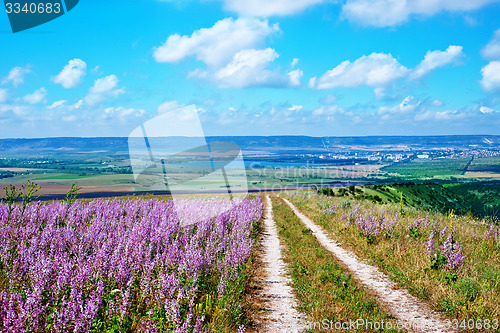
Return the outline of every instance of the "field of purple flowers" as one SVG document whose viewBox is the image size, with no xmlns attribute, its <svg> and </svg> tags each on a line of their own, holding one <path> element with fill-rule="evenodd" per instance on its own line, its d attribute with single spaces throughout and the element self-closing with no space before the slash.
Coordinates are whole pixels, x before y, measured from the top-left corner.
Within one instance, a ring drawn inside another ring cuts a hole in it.
<svg viewBox="0 0 500 333">
<path fill-rule="evenodd" d="M 212 330 L 232 316 L 239 317 L 241 310 L 237 294 L 242 282 L 242 271 L 253 246 L 252 231 L 262 214 L 262 202 L 256 198 L 238 199 L 237 204 L 219 199 L 184 200 L 179 202 L 152 200 L 108 200 L 76 201 L 71 205 L 66 202 L 32 203 L 26 207 L 14 205 L 11 212 L 7 204 L 0 205 L 0 332 L 154 332 L 158 331 L 195 332 Z M 208 212 L 221 212 L 214 218 L 201 218 Z M 176 207 L 191 212 L 180 217 Z M 201 222 L 191 224 L 186 218 Z"/>
</svg>

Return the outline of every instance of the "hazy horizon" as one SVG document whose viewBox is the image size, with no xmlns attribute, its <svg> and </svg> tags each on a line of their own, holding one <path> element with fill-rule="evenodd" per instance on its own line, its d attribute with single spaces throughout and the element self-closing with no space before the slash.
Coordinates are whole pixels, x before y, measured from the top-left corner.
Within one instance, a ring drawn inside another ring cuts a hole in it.
<svg viewBox="0 0 500 333">
<path fill-rule="evenodd" d="M 381 137 L 408 137 L 406 138 L 415 137 L 458 137 L 462 136 L 475 137 L 481 137 L 485 136 L 496 137 L 500 137 L 500 134 L 461 134 L 415 135 L 356 135 L 334 136 L 319 136 L 295 134 L 283 135 L 207 135 L 206 137 L 254 137 L 298 137 L 321 138 L 358 138 Z M 127 136 L 49 136 L 45 137 L 12 137 L 0 138 L 0 140 L 27 140 L 48 139 L 71 138 L 91 139 L 100 138 L 122 138 L 127 139 Z M 197 138 L 199 137 L 183 136 L 161 136 L 156 138 L 173 138 L 177 137 L 186 138 Z"/>
</svg>

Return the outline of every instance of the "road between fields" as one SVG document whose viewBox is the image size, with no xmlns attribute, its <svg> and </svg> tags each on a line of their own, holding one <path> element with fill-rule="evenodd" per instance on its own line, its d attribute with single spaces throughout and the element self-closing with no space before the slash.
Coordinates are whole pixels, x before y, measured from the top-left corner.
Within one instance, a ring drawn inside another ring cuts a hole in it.
<svg viewBox="0 0 500 333">
<path fill-rule="evenodd" d="M 272 209 L 272 203 L 268 195 L 265 195 L 265 202 L 264 229 L 262 243 L 264 252 L 263 261 L 267 273 L 263 282 L 263 289 L 261 297 L 266 300 L 266 309 L 268 312 L 265 328 L 266 332 L 299 332 L 306 329 L 306 325 L 304 319 L 304 315 L 296 310 L 297 302 L 291 286 L 291 281 L 286 272 L 286 266 L 282 259 L 280 243 L 276 226 L 273 218 Z"/>
<path fill-rule="evenodd" d="M 411 328 L 406 330 L 410 332 L 422 332 L 426 333 L 437 332 L 455 332 L 455 330 L 447 327 L 443 318 L 437 313 L 430 309 L 427 305 L 408 293 L 409 292 L 402 288 L 397 289 L 396 285 L 384 274 L 377 268 L 366 263 L 353 253 L 342 248 L 339 244 L 332 240 L 324 230 L 310 219 L 303 214 L 288 200 L 282 198 L 304 224 L 310 230 L 317 239 L 319 243 L 329 251 L 350 270 L 355 279 L 375 294 L 378 300 L 386 310 L 396 318 L 403 328 Z"/>
</svg>

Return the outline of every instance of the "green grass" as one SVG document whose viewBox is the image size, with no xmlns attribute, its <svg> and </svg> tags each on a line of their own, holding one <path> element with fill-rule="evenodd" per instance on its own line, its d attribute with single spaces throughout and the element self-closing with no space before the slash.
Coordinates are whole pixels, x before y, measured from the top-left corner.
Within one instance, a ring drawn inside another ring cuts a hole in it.
<svg viewBox="0 0 500 333">
<path fill-rule="evenodd" d="M 446 188 L 457 197 L 467 204 L 469 209 L 474 213 L 480 216 L 486 215 L 493 216 L 500 218 L 500 184 L 464 183 L 466 184 L 455 184 L 445 185 Z"/>
<path fill-rule="evenodd" d="M 95 177 L 95 175 L 87 175 L 83 176 L 74 174 L 54 174 L 52 175 L 46 175 L 42 177 L 33 178 L 32 181 L 49 180 L 75 180 L 93 177 Z"/>
<path fill-rule="evenodd" d="M 475 172 L 487 172 L 500 173 L 500 157 L 496 156 L 498 157 L 492 157 L 476 158 L 471 164 L 468 169 L 468 171 Z"/>
<path fill-rule="evenodd" d="M 333 322 L 343 322 L 360 318 L 374 322 L 389 321 L 395 325 L 394 319 L 381 308 L 374 298 L 370 296 L 336 260 L 331 254 L 320 245 L 312 234 L 301 222 L 296 216 L 280 199 L 272 198 L 273 206 L 273 213 L 280 237 L 284 245 L 284 259 L 289 269 L 296 294 L 299 300 L 299 309 L 307 314 L 310 322 L 319 322 L 326 320 Z M 398 330 L 389 330 L 385 332 L 395 332 Z"/>
<path fill-rule="evenodd" d="M 334 196 L 341 196 L 360 200 L 364 199 L 372 202 L 384 204 L 393 203 L 397 204 L 400 203 L 402 193 L 403 205 L 426 211 L 438 211 L 444 213 L 454 210 L 458 214 L 472 214 L 477 217 L 495 216 L 500 219 L 500 184 L 474 183 L 456 183 L 443 185 L 434 183 L 415 184 L 411 183 L 405 183 L 385 185 L 378 185 L 359 187 L 353 192 L 346 188 L 338 188 L 334 189 L 324 188 L 318 190 L 318 193 Z"/>
<path fill-rule="evenodd" d="M 462 175 L 466 166 L 472 158 L 461 158 L 459 159 L 438 159 L 434 160 L 422 159 L 416 159 L 406 162 L 395 163 L 380 170 L 391 173 L 396 173 L 400 175 L 407 176 L 418 179 L 428 179 L 436 177 L 439 178 L 447 178 L 454 176 Z"/>
</svg>

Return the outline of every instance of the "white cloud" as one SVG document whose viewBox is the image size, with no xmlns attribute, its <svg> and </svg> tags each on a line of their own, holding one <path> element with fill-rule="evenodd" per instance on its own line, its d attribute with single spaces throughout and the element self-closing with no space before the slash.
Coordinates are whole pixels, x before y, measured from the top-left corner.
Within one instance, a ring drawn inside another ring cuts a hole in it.
<svg viewBox="0 0 500 333">
<path fill-rule="evenodd" d="M 435 118 L 438 120 L 451 120 L 463 118 L 467 115 L 466 114 L 462 112 L 460 112 L 456 110 L 446 110 L 448 111 L 436 112 L 435 114 Z"/>
<path fill-rule="evenodd" d="M 180 103 L 176 101 L 167 101 L 159 105 L 157 110 L 158 114 L 161 114 L 175 110 L 185 106 L 185 105 Z"/>
<path fill-rule="evenodd" d="M 129 116 L 133 116 L 138 117 L 146 113 L 144 109 L 125 108 L 123 107 L 109 107 L 111 108 L 106 108 L 104 111 L 106 119 L 107 118 L 111 118 L 116 116 L 120 118 L 125 118 Z"/>
<path fill-rule="evenodd" d="M 400 64 L 397 60 L 393 58 L 391 54 L 377 53 L 373 53 L 368 56 L 363 56 L 356 60 L 352 63 L 348 60 L 341 63 L 333 69 L 328 71 L 319 78 L 312 78 L 308 86 L 318 89 L 327 89 L 343 87 L 355 87 L 365 85 L 374 88 L 381 88 L 389 85 L 395 81 L 406 76 L 409 70 Z"/>
<path fill-rule="evenodd" d="M 288 108 L 288 110 L 293 111 L 299 111 L 303 109 L 303 106 L 301 105 L 292 105 L 292 106 Z"/>
<path fill-rule="evenodd" d="M 225 5 L 225 9 L 235 12 L 242 16 L 257 16 L 261 17 L 276 16 L 281 16 L 295 14 L 300 12 L 311 6 L 324 2 L 324 0 L 251 0 L 253 1 L 245 0 L 224 0 Z"/>
<path fill-rule="evenodd" d="M 409 113 L 417 111 L 421 109 L 421 101 L 420 101 L 416 99 L 412 96 L 408 96 L 399 104 L 395 106 L 391 107 L 384 106 L 380 107 L 378 112 L 379 114 L 396 113 Z"/>
<path fill-rule="evenodd" d="M 399 105 L 399 110 L 404 113 L 408 112 L 412 112 L 414 111 L 420 106 L 421 102 L 417 100 L 412 96 L 407 96 Z"/>
<path fill-rule="evenodd" d="M 215 71 L 212 78 L 217 82 L 220 87 L 227 88 L 239 88 L 255 86 L 281 86 L 290 84 L 287 78 L 277 71 L 268 69 L 269 64 L 273 62 L 279 55 L 271 47 L 263 50 L 257 50 L 253 49 L 243 50 L 235 54 L 231 62 L 222 68 Z"/>
<path fill-rule="evenodd" d="M 22 105 L 3 104 L 1 105 L 0 106 L 0 114 L 10 112 L 14 113 L 17 116 L 24 116 L 27 114 L 27 110 L 28 110 L 26 106 Z"/>
<path fill-rule="evenodd" d="M 45 102 L 45 99 L 47 95 L 47 90 L 43 87 L 35 91 L 31 94 L 25 95 L 23 98 L 24 101 L 30 104 L 39 104 Z"/>
<path fill-rule="evenodd" d="M 288 74 L 291 86 L 298 86 L 302 83 L 300 81 L 303 75 L 303 71 L 301 69 L 297 69 L 297 70 L 290 71 Z"/>
<path fill-rule="evenodd" d="M 80 100 L 71 107 L 74 109 L 79 109 L 83 104 L 84 100 Z"/>
<path fill-rule="evenodd" d="M 4 103 L 7 99 L 8 96 L 7 89 L 0 89 L 0 103 Z"/>
<path fill-rule="evenodd" d="M 494 113 L 497 111 L 495 110 L 494 109 L 483 106 L 481 106 L 479 110 L 481 113 L 486 114 Z"/>
<path fill-rule="evenodd" d="M 406 22 L 412 15 L 425 16 L 431 16 L 443 11 L 458 12 L 466 12 L 475 10 L 483 7 L 489 4 L 500 2 L 499 0 L 348 0 L 343 7 L 342 12 L 343 16 L 350 20 L 362 25 L 367 26 L 384 27 L 398 25 Z"/>
<path fill-rule="evenodd" d="M 432 101 L 431 104 L 433 106 L 440 107 L 444 105 L 444 104 L 445 103 L 440 100 L 436 99 Z"/>
<path fill-rule="evenodd" d="M 290 65 L 292 68 L 296 68 L 294 67 L 298 64 L 299 60 L 298 58 L 294 58 Z"/>
<path fill-rule="evenodd" d="M 169 36 L 166 42 L 154 50 L 154 58 L 159 62 L 175 63 L 189 57 L 194 57 L 202 62 L 207 66 L 205 69 L 197 68 L 188 73 L 188 77 L 205 79 L 215 82 L 220 88 L 240 88 L 256 86 L 266 86 L 270 87 L 285 86 L 295 86 L 300 85 L 300 79 L 303 71 L 296 69 L 287 75 L 268 67 L 279 57 L 278 53 L 271 48 L 261 49 L 265 42 L 267 37 L 280 32 L 278 24 L 270 25 L 268 21 L 254 18 L 239 18 L 235 20 L 231 18 L 226 18 L 215 23 L 213 27 L 196 30 L 190 36 L 177 34 Z"/>
<path fill-rule="evenodd" d="M 226 18 L 215 23 L 213 27 L 200 29 L 193 32 L 191 36 L 181 36 L 177 34 L 171 35 L 164 44 L 156 48 L 154 52 L 154 57 L 157 62 L 162 62 L 175 63 L 188 57 L 193 56 L 202 61 L 209 66 L 219 67 L 225 64 L 231 60 L 235 54 L 242 50 L 262 46 L 266 38 L 271 35 L 280 31 L 277 24 L 270 26 L 268 20 L 261 20 L 253 18 L 239 18 L 235 20 L 231 18 Z"/>
<path fill-rule="evenodd" d="M 102 101 L 108 98 L 115 97 L 125 92 L 123 88 L 117 88 L 119 80 L 115 75 L 110 75 L 96 80 L 95 80 L 94 84 L 89 90 L 89 92 L 85 98 L 85 100 L 88 104 L 92 105 Z"/>
<path fill-rule="evenodd" d="M 489 91 L 496 91 L 500 90 L 500 61 L 492 61 L 487 65 L 482 68 L 481 72 L 483 77 L 481 81 L 481 84 L 484 90 Z"/>
<path fill-rule="evenodd" d="M 47 109 L 56 109 L 61 107 L 65 105 L 64 104 L 68 101 L 64 100 L 61 100 L 53 102 L 50 106 L 47 106 Z"/>
<path fill-rule="evenodd" d="M 338 114 L 342 114 L 346 111 L 337 105 L 330 105 L 328 106 L 323 106 L 318 108 L 314 110 L 312 114 L 317 116 L 322 115 L 326 115 L 330 116 Z"/>
<path fill-rule="evenodd" d="M 463 52 L 463 47 L 461 46 L 450 45 L 445 51 L 435 50 L 437 51 L 428 51 L 420 64 L 418 64 L 411 74 L 411 78 L 420 78 L 426 75 L 433 70 L 439 67 L 442 67 L 451 63 L 455 63 L 461 59 L 465 56 Z"/>
<path fill-rule="evenodd" d="M 86 70 L 87 66 L 85 62 L 80 59 L 76 58 L 69 61 L 67 65 L 65 65 L 62 71 L 56 76 L 51 80 L 55 83 L 60 84 L 66 89 L 73 88 L 77 86 L 81 83 L 82 79 L 86 74 Z"/>
<path fill-rule="evenodd" d="M 491 60 L 500 60 L 500 29 L 498 29 L 494 34 L 492 39 L 491 40 L 481 51 L 484 58 Z"/>
<path fill-rule="evenodd" d="M 77 120 L 79 118 L 75 115 L 68 115 L 70 116 L 66 116 L 62 117 L 62 120 L 66 122 L 73 122 Z"/>
<path fill-rule="evenodd" d="M 414 118 L 417 121 L 450 121 L 462 119 L 471 116 L 467 112 L 455 110 L 445 110 L 447 111 L 436 112 L 428 111 L 416 114 Z"/>
<path fill-rule="evenodd" d="M 24 83 L 24 76 L 32 71 L 25 67 L 13 67 L 9 72 L 8 76 L 6 77 L 2 80 L 2 84 L 5 84 L 12 83 L 14 87 L 16 87 Z"/>
</svg>

